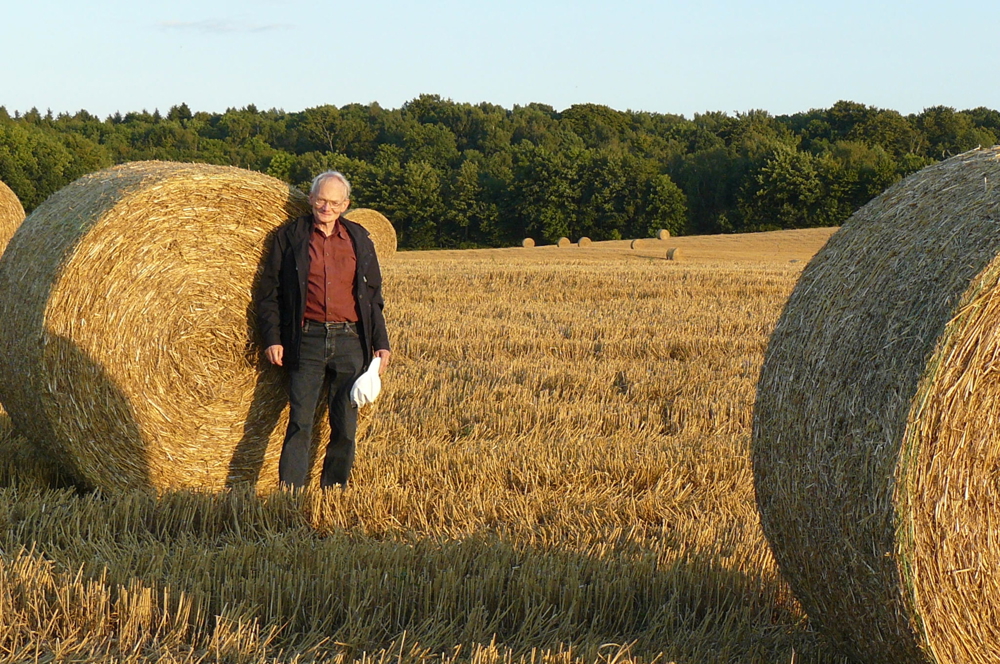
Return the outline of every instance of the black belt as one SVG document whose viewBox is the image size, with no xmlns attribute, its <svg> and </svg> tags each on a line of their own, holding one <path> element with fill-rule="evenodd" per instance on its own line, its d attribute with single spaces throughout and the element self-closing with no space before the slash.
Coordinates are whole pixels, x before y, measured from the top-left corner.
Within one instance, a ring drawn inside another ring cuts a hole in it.
<svg viewBox="0 0 1000 664">
<path fill-rule="evenodd" d="M 303 328 L 304 331 L 323 329 L 328 331 L 331 330 L 348 330 L 357 331 L 357 322 L 341 321 L 321 322 L 308 319 L 304 321 Z"/>
</svg>

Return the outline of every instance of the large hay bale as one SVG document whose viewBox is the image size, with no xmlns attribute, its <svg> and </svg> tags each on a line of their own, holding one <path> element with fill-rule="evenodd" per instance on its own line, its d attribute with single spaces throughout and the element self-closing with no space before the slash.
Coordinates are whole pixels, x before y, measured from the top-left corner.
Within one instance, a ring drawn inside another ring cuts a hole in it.
<svg viewBox="0 0 1000 664">
<path fill-rule="evenodd" d="M 389 220 L 381 213 L 373 209 L 357 208 L 344 213 L 344 217 L 365 227 L 374 243 L 379 262 L 383 265 L 392 259 L 397 249 L 397 236 L 394 228 Z"/>
<path fill-rule="evenodd" d="M 531 248 L 535 247 L 535 241 L 529 237 L 522 240 L 522 247 L 527 248 Z"/>
<path fill-rule="evenodd" d="M 666 240 L 670 238 L 671 234 L 669 230 L 665 229 L 660 229 L 657 234 L 657 239 L 662 240 Z"/>
<path fill-rule="evenodd" d="M 812 620 L 861 662 L 994 662 L 1000 660 L 1000 539 L 996 516 L 1000 459 L 1000 382 L 997 378 L 1000 333 L 1000 148 L 969 152 L 930 167 L 896 185 L 855 214 L 806 267 L 771 338 L 757 391 L 752 452 L 757 499 L 763 526 L 780 567 Z"/>
<path fill-rule="evenodd" d="M 25 213 L 18 197 L 6 184 L 0 181 L 0 253 L 2 253 L 17 229 L 25 218 Z"/>
<path fill-rule="evenodd" d="M 25 218 L 25 212 L 17 195 L 4 183 L 0 180 L 0 254 L 2 254 L 10 240 Z M 1 450 L 10 463 L 21 465 L 27 456 L 36 452 L 35 448 L 29 448 L 22 437 L 16 434 L 11 426 L 0 426 L 0 445 L 6 442 L 9 449 Z M 6 411 L 0 406 L 0 420 L 9 422 Z M 36 468 L 25 468 L 20 473 L 22 477 L 26 474 L 30 477 Z M 6 309 L 4 303 L 0 300 L 0 317 L 6 316 Z M 42 455 L 35 454 L 26 458 L 43 461 Z M 43 464 L 31 464 L 36 467 Z"/>
<path fill-rule="evenodd" d="M 227 167 L 140 161 L 85 176 L 50 197 L 26 219 L 0 260 L 0 300 L 10 302 L 8 315 L 0 320 L 0 394 L 18 430 L 59 458 L 83 484 L 112 489 L 132 487 L 216 489 L 260 476 L 260 487 L 273 486 L 287 415 L 282 370 L 267 365 L 255 340 L 251 295 L 269 233 L 286 220 L 309 210 L 305 197 L 280 181 L 258 173 Z"/>
<path fill-rule="evenodd" d="M 591 246 L 592 242 L 589 237 L 584 236 L 579 239 L 577 243 L 579 247 L 587 247 Z"/>
<path fill-rule="evenodd" d="M 572 244 L 568 237 L 562 237 L 557 241 L 557 246 L 561 248 L 568 247 Z"/>
<path fill-rule="evenodd" d="M 665 256 L 666 260 L 673 261 L 677 261 L 681 259 L 682 255 L 680 251 L 677 247 L 672 247 L 667 250 Z"/>
</svg>

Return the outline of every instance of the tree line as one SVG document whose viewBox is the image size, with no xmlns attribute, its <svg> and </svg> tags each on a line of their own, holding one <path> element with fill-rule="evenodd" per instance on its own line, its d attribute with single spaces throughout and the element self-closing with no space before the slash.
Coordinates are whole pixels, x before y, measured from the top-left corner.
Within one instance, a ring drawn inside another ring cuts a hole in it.
<svg viewBox="0 0 1000 664">
<path fill-rule="evenodd" d="M 155 159 L 232 165 L 264 172 L 305 189 L 315 173 L 331 168 L 344 172 L 355 186 L 353 205 L 380 209 L 394 222 L 402 248 L 505 246 L 529 236 L 543 242 L 587 236 L 595 240 L 647 237 L 663 227 L 675 234 L 705 234 L 838 225 L 865 203 L 904 176 L 938 160 L 975 147 L 994 145 L 1000 135 L 1000 112 L 985 108 L 959 111 L 940 105 L 912 115 L 840 100 L 830 108 L 779 116 L 760 110 L 731 114 L 715 112 L 685 116 L 611 109 L 597 104 L 578 104 L 560 112 L 541 103 L 507 109 L 490 103 L 460 103 L 425 94 L 393 110 L 373 104 L 326 105 L 295 112 L 249 106 L 220 113 L 194 112 L 184 103 L 167 111 L 116 113 L 103 120 L 83 110 L 74 114 L 10 113 L 0 105 L 0 179 L 13 189 L 29 212 L 55 191 L 84 174 L 119 163 Z"/>
</svg>

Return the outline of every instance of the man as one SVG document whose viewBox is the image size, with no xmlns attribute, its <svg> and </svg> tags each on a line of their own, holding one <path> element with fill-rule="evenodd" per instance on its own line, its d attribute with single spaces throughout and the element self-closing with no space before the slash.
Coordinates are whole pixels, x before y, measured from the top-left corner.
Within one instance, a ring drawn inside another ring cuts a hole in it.
<svg viewBox="0 0 1000 664">
<path fill-rule="evenodd" d="M 308 478 L 312 428 L 319 399 L 325 385 L 329 385 L 328 404 L 331 433 L 321 473 L 321 486 L 346 485 L 354 459 L 357 411 L 349 399 L 350 388 L 376 355 L 380 358 L 380 374 L 387 367 L 391 353 L 383 313 L 380 270 L 373 243 L 364 227 L 340 217 L 349 208 L 350 184 L 340 172 L 327 171 L 314 178 L 309 198 L 313 212 L 279 227 L 267 257 L 255 298 L 259 328 L 268 361 L 286 368 L 289 378 L 290 417 L 279 463 L 279 482 L 290 488 L 304 487 Z"/>
</svg>

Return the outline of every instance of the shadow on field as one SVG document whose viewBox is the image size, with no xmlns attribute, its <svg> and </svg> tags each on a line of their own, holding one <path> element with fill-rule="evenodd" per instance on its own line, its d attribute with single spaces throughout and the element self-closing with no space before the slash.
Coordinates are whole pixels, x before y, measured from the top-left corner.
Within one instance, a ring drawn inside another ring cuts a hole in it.
<svg viewBox="0 0 1000 664">
<path fill-rule="evenodd" d="M 151 587 L 154 596 L 186 597 L 190 629 L 172 648 L 209 642 L 222 622 L 276 629 L 275 652 L 357 656 L 363 653 L 402 653 L 443 654 L 490 644 L 519 658 L 544 651 L 571 653 L 582 661 L 637 659 L 694 664 L 706 662 L 840 662 L 808 627 L 784 585 L 775 578 L 765 578 L 733 569 L 738 563 L 714 553 L 691 553 L 665 564 L 653 550 L 610 546 L 600 555 L 520 545 L 487 530 L 461 539 L 419 538 L 403 533 L 374 536 L 337 527 L 320 537 L 308 524 L 348 504 L 341 492 L 257 495 L 250 488 L 216 494 L 177 492 L 160 498 L 134 492 L 112 501 L 73 496 L 27 495 L 13 505 L 0 493 L 0 515 L 17 510 L 17 520 L 0 535 L 0 549 L 11 551 L 32 547 L 63 570 L 84 569 L 87 578 L 117 595 L 122 588 Z M 166 620 L 165 616 L 130 614 L 108 602 L 106 617 L 86 616 L 112 627 L 106 643 L 129 643 L 113 637 L 148 620 Z M 119 542 L 118 547 L 94 546 L 95 542 Z"/>
<path fill-rule="evenodd" d="M 0 411 L 0 488 L 38 489 L 57 489 L 75 486 L 71 472 L 48 450 L 32 442 L 16 429 L 8 414 Z"/>
</svg>

